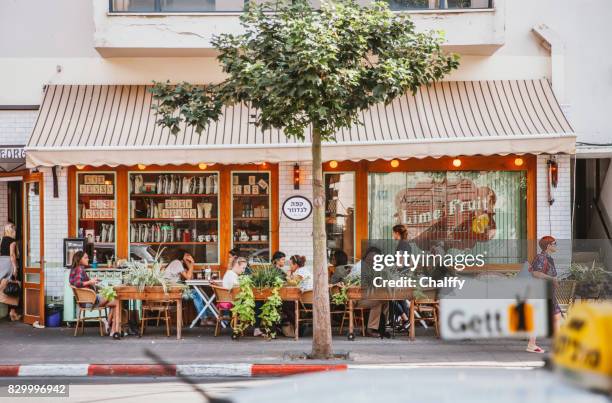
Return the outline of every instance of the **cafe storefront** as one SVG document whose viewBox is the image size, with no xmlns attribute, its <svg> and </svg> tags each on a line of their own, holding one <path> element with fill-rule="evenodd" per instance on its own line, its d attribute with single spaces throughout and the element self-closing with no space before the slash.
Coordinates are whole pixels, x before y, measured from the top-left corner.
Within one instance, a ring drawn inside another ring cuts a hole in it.
<svg viewBox="0 0 612 403">
<path fill-rule="evenodd" d="M 279 207 L 291 194 L 313 199 L 308 174 L 311 170 L 310 144 L 288 139 L 279 129 L 263 132 L 252 123 L 256 111 L 243 104 L 226 108 L 221 119 L 199 135 L 191 128 L 184 128 L 176 136 L 156 125 L 150 93 L 145 85 L 49 85 L 46 89 L 37 122 L 26 148 L 28 169 L 46 169 L 59 166 L 67 170 L 67 238 L 87 239 L 100 265 L 110 265 L 123 258 L 151 259 L 158 251 L 166 257 L 176 248 L 185 248 L 195 255 L 198 266 L 225 269 L 230 248 L 238 247 L 255 261 L 268 261 L 275 250 L 312 256 L 312 238 L 303 225 L 310 225 L 312 217 L 298 223 L 284 216 Z M 415 245 L 426 248 L 430 239 L 443 239 L 448 247 L 468 248 L 493 239 L 535 239 L 538 235 L 538 193 L 545 192 L 551 179 L 542 166 L 548 160 L 565 164 L 575 148 L 575 136 L 555 99 L 548 80 L 445 82 L 421 89 L 416 96 L 406 96 L 386 106 L 381 105 L 363 113 L 362 125 L 338 132 L 336 142 L 323 145 L 328 251 L 343 250 L 352 261 L 360 258 L 362 239 L 389 238 L 393 224 L 405 224 Z M 522 249 L 513 256 L 500 256 L 497 265 L 516 265 L 517 257 L 527 253 Z M 569 183 L 569 176 L 558 180 Z"/>
</svg>

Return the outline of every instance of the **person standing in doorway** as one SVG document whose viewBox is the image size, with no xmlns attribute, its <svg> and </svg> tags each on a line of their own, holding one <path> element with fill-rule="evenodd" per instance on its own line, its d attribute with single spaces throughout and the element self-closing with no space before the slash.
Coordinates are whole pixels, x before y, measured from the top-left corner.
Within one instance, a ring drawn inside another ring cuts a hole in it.
<svg viewBox="0 0 612 403">
<path fill-rule="evenodd" d="M 14 281 L 20 281 L 19 262 L 19 253 L 16 240 L 16 229 L 14 224 L 9 223 L 4 226 L 4 234 L 0 243 L 0 280 L 5 279 L 11 279 Z M 21 296 L 17 296 L 17 305 L 10 305 L 10 312 L 9 314 L 11 321 L 20 321 L 21 315 L 16 311 L 19 308 Z"/>
</svg>

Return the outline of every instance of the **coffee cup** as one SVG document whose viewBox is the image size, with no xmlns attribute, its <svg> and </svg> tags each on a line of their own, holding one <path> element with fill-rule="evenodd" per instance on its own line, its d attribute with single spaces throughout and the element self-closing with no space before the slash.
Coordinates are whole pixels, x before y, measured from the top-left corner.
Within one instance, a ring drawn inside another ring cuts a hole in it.
<svg viewBox="0 0 612 403">
<path fill-rule="evenodd" d="M 205 236 L 205 240 L 206 242 L 210 242 L 211 238 L 209 234 L 206 234 Z"/>
<path fill-rule="evenodd" d="M 198 242 L 204 242 L 205 238 L 205 236 L 203 235 L 199 235 L 197 238 Z"/>
<path fill-rule="evenodd" d="M 211 235 L 211 238 L 212 242 L 216 242 L 217 240 L 217 236 L 218 235 L 215 234 Z"/>
</svg>

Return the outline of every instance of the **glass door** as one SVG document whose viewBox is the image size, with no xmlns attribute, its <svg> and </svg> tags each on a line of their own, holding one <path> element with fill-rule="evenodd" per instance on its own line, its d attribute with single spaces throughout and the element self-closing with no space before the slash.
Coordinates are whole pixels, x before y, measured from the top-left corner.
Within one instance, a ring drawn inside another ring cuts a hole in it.
<svg viewBox="0 0 612 403">
<path fill-rule="evenodd" d="M 22 256 L 23 278 L 22 276 L 24 322 L 30 324 L 37 321 L 44 326 L 44 307 L 45 303 L 44 288 L 44 242 L 43 238 L 44 230 L 43 226 L 44 220 L 43 214 L 44 210 L 43 179 L 40 173 L 25 176 L 23 184 L 23 229 L 22 233 L 23 239 L 23 251 Z"/>
</svg>

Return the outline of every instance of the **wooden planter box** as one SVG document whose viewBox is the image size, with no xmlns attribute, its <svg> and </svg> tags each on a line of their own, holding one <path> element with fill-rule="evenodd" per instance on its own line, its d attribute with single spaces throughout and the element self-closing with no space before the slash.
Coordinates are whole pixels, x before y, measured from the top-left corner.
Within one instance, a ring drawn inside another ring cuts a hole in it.
<svg viewBox="0 0 612 403">
<path fill-rule="evenodd" d="M 282 287 L 279 291 L 280 297 L 284 300 L 299 300 L 301 293 L 300 289 L 297 287 L 289 286 L 287 287 Z M 254 300 L 265 300 L 272 295 L 272 288 L 265 288 L 261 289 L 253 288 Z"/>
<path fill-rule="evenodd" d="M 353 286 L 347 288 L 347 297 L 352 300 L 358 300 L 362 299 L 362 292 L 361 287 Z"/>
<path fill-rule="evenodd" d="M 145 286 L 143 291 L 139 291 L 137 286 L 118 285 L 114 287 L 117 294 L 117 297 L 123 300 L 134 299 L 146 300 L 149 299 L 153 300 L 156 299 L 158 300 L 166 298 L 171 299 L 182 298 L 182 287 L 169 287 L 166 294 L 164 291 L 162 286 Z"/>
</svg>

